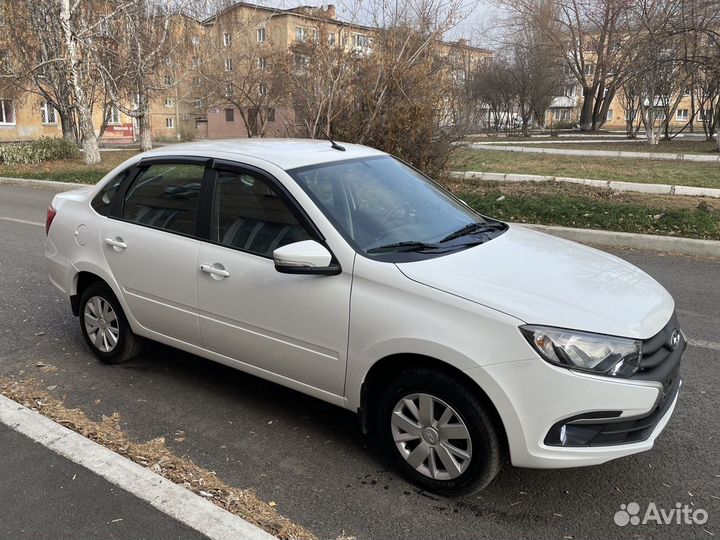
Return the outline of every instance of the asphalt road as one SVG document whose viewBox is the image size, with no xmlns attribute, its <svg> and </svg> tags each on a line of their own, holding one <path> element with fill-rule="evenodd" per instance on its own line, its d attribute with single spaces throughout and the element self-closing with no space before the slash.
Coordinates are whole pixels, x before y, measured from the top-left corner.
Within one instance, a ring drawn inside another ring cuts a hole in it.
<svg viewBox="0 0 720 540">
<path fill-rule="evenodd" d="M 123 539 L 147 540 L 194 539 L 202 540 L 205 536 L 164 514 L 147 503 L 118 488 L 86 469 L 56 454 L 52 451 L 5 426 L 0 426 L 0 446 L 2 453 L 0 460 L 0 538 L 7 539 L 25 538 L 34 540 Z"/>
<path fill-rule="evenodd" d="M 120 412 L 126 432 L 142 441 L 163 435 L 178 454 L 190 457 L 232 485 L 254 489 L 266 501 L 276 501 L 280 512 L 324 538 L 499 538 L 710 538 L 710 533 L 720 536 L 720 413 L 720 345 L 720 262 L 635 252 L 617 254 L 641 267 L 665 285 L 676 299 L 681 323 L 692 344 L 685 354 L 682 372 L 684 381 L 676 412 L 652 451 L 594 467 L 553 471 L 504 468 L 491 486 L 475 498 L 441 499 L 423 494 L 395 474 L 370 439 L 363 438 L 351 413 L 206 360 L 158 345 L 149 346 L 140 358 L 120 366 L 101 366 L 86 349 L 77 321 L 47 280 L 43 254 L 44 228 L 4 218 L 42 223 L 51 193 L 0 186 L 0 375 L 35 376 L 71 406 L 80 407 L 92 417 Z M 621 504 L 639 502 L 643 511 L 651 502 L 669 511 L 677 502 L 706 510 L 710 520 L 704 525 L 615 525 L 613 518 Z M 58 367 L 57 373 L 43 373 L 34 366 L 38 360 Z M 186 434 L 182 443 L 173 440 L 180 431 Z"/>
</svg>

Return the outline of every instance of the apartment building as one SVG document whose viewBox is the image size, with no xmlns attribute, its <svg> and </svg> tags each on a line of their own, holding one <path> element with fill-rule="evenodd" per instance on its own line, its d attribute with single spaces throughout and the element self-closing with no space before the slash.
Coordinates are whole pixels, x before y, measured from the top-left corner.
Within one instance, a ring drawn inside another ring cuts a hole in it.
<svg viewBox="0 0 720 540">
<path fill-rule="evenodd" d="M 303 47 L 310 44 L 361 54 L 371 54 L 375 28 L 338 20 L 335 6 L 331 4 L 320 7 L 302 6 L 283 10 L 239 1 L 204 20 L 178 15 L 182 20 L 173 27 L 186 34 L 183 45 L 174 47 L 173 52 L 153 75 L 155 89 L 150 108 L 150 126 L 154 140 L 174 141 L 202 138 L 248 137 L 248 126 L 262 118 L 265 136 L 286 136 L 298 120 L 292 103 L 274 104 L 271 99 L 262 99 L 269 85 L 262 82 L 270 72 L 271 59 L 285 57 L 301 70 L 307 59 L 303 53 Z M 62 136 L 60 118 L 56 111 L 37 94 L 28 92 L 20 96 L 4 95 L 0 88 L 0 142 L 30 140 L 45 136 Z M 97 132 L 104 144 L 123 144 L 138 139 L 138 120 L 123 112 L 124 107 L 111 104 L 103 106 L 99 98 L 92 114 Z M 492 55 L 492 51 L 471 46 L 466 39 L 453 42 L 438 42 L 438 48 L 449 66 L 444 72 L 462 86 L 478 62 Z M 258 99 L 247 103 L 240 99 L 231 99 L 232 89 L 220 85 L 225 79 L 237 85 L 253 83 L 257 88 Z M 0 45 L 0 67 L 13 54 L 9 47 Z M 248 71 L 246 63 L 251 61 L 254 69 Z M 174 37 L 178 43 L 184 40 Z"/>
<path fill-rule="evenodd" d="M 582 87 L 575 81 L 569 79 L 563 89 L 563 95 L 554 98 L 549 109 L 546 121 L 548 125 L 555 125 L 568 126 L 576 124 L 579 120 L 582 103 Z M 677 95 L 671 99 L 679 98 L 679 103 L 669 123 L 670 130 L 691 129 L 701 131 L 706 120 L 711 118 L 712 109 L 703 110 L 697 106 L 697 101 L 693 99 L 692 91 L 689 87 L 682 90 L 682 95 Z M 615 130 L 625 130 L 629 120 L 637 127 L 639 119 L 636 112 L 625 110 L 622 97 L 618 92 L 614 97 L 607 112 L 607 117 L 602 129 Z M 659 102 L 655 115 L 657 125 L 663 124 L 665 117 Z M 586 75 L 593 76 L 595 68 L 594 64 L 585 64 Z"/>
</svg>

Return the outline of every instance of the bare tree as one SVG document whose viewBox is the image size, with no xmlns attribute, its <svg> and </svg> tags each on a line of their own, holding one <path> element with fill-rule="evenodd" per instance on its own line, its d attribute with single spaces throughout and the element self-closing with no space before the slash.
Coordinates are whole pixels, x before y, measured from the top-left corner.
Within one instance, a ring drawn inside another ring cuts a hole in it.
<svg viewBox="0 0 720 540">
<path fill-rule="evenodd" d="M 96 42 L 100 45 L 93 51 L 103 83 L 115 106 L 125 114 L 137 120 L 141 151 L 152 149 L 152 135 L 150 123 L 150 111 L 151 103 L 167 92 L 168 88 L 177 88 L 189 80 L 192 67 L 193 48 L 199 45 L 198 22 L 182 13 L 191 0 L 182 0 L 171 7 L 148 0 L 110 0 L 110 6 L 114 13 L 104 26 L 105 30 Z"/>
<path fill-rule="evenodd" d="M 471 94 L 474 99 L 478 100 L 487 111 L 487 123 L 489 128 L 497 134 L 501 128 L 510 122 L 514 112 L 517 94 L 515 90 L 511 64 L 506 59 L 496 56 L 493 60 L 479 65 L 473 74 L 471 85 Z"/>
<path fill-rule="evenodd" d="M 333 124 L 349 106 L 348 100 L 351 96 L 347 89 L 357 65 L 358 56 L 342 44 L 350 32 L 347 28 L 340 29 L 339 34 L 329 30 L 327 25 L 321 23 L 316 37 L 294 44 L 285 63 L 290 99 L 295 111 L 295 130 L 298 135 L 316 138 L 330 132 Z"/>
<path fill-rule="evenodd" d="M 629 59 L 635 49 L 636 34 L 633 30 L 630 9 L 633 3 L 626 0 L 546 0 L 552 7 L 553 19 L 547 19 L 545 10 L 538 10 L 538 5 L 545 3 L 538 0 L 499 0 L 509 11 L 516 24 L 533 26 L 543 31 L 547 42 L 554 46 L 582 88 L 582 100 L 579 127 L 584 131 L 595 131 L 601 128 L 606 120 L 608 111 L 615 95 L 622 84 L 629 64 Z"/>
<path fill-rule="evenodd" d="M 271 18 L 264 11 L 242 8 L 217 19 L 207 30 L 199 70 L 202 81 L 203 91 L 209 106 L 231 105 L 238 110 L 249 137 L 264 137 L 268 123 L 281 105 L 285 103 L 288 92 L 288 81 L 284 76 L 287 57 L 285 50 L 275 46 L 264 30 Z"/>
</svg>

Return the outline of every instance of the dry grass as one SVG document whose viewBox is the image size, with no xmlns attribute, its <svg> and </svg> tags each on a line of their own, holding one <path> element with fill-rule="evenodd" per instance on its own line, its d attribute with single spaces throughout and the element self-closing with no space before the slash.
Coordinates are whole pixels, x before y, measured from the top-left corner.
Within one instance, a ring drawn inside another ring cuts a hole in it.
<svg viewBox="0 0 720 540">
<path fill-rule="evenodd" d="M 690 238 L 720 240 L 720 200 L 700 197 L 666 196 L 619 192 L 582 186 L 550 182 L 534 183 L 465 182 L 454 180 L 445 183 L 448 188 L 482 214 L 508 221 L 598 229 L 635 233 L 666 235 Z"/>
<path fill-rule="evenodd" d="M 82 410 L 68 408 L 59 400 L 40 388 L 34 380 L 21 381 L 0 378 L 0 393 L 13 400 L 37 412 L 143 466 L 211 501 L 218 506 L 260 527 L 281 539 L 312 540 L 316 538 L 311 532 L 281 516 L 271 505 L 262 501 L 251 491 L 231 487 L 218 478 L 214 472 L 206 470 L 188 459 L 176 456 L 166 447 L 164 437 L 141 443 L 131 441 L 120 427 L 120 416 L 116 413 L 109 417 L 104 416 L 100 422 L 89 420 Z"/>
<path fill-rule="evenodd" d="M 482 150 L 462 148 L 454 152 L 450 166 L 455 170 L 529 174 L 635 182 L 720 188 L 720 163 L 700 163 L 670 160 L 634 160 L 627 158 L 600 158 Z"/>
<path fill-rule="evenodd" d="M 39 164 L 27 165 L 12 165 L 0 164 L 0 176 L 8 177 L 40 179 L 57 181 L 93 184 L 100 180 L 105 174 L 129 158 L 137 154 L 138 150 L 122 150 L 118 151 L 105 151 L 101 152 L 102 160 L 100 164 L 87 166 L 84 162 L 82 155 L 70 159 L 50 161 Z"/>
</svg>

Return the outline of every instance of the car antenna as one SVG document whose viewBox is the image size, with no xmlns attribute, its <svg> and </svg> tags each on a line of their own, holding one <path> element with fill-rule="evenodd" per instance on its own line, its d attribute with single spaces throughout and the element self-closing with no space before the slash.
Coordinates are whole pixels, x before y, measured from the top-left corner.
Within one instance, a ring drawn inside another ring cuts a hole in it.
<svg viewBox="0 0 720 540">
<path fill-rule="evenodd" d="M 345 147 L 334 142 L 326 132 L 320 128 L 318 128 L 321 132 L 324 137 L 331 143 L 331 147 L 336 150 L 341 151 L 346 151 Z"/>
</svg>

